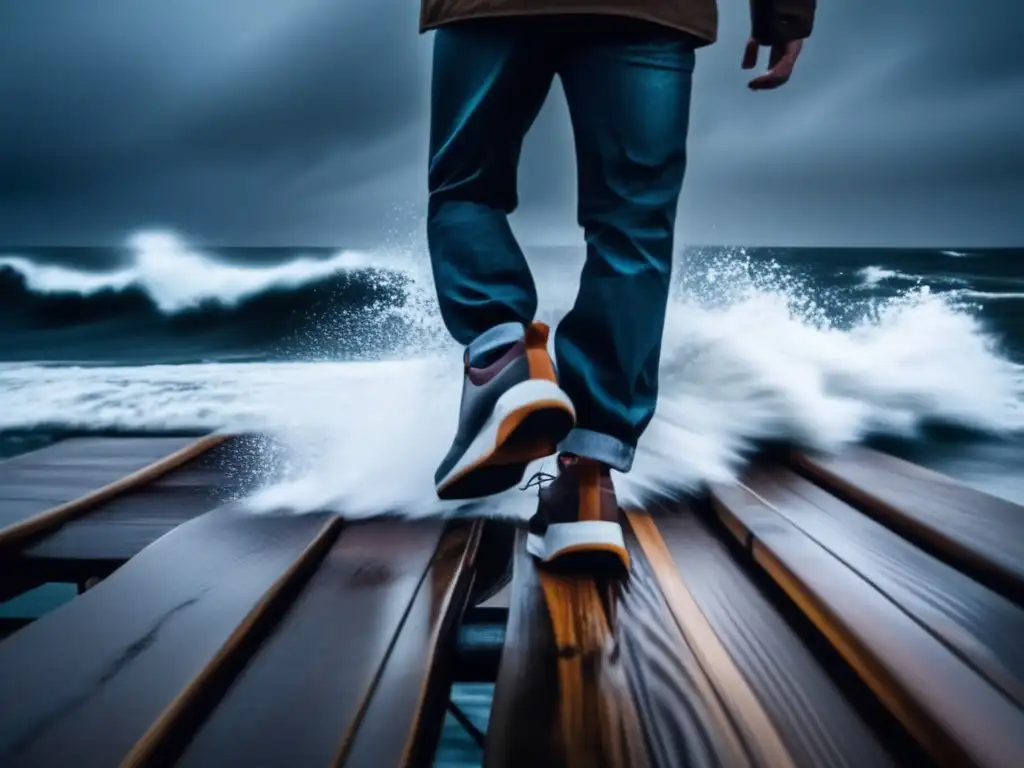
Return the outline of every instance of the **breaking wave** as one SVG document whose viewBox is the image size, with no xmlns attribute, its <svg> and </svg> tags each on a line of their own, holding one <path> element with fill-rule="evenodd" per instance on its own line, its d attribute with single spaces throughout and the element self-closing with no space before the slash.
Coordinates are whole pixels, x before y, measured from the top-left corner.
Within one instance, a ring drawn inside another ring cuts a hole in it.
<svg viewBox="0 0 1024 768">
<path fill-rule="evenodd" d="M 297 257 L 283 263 L 261 266 L 225 264 L 189 247 L 173 234 L 148 232 L 135 235 L 129 241 L 131 262 L 126 266 L 103 272 L 94 272 L 58 265 L 39 264 L 27 258 L 16 256 L 0 256 L 0 270 L 7 269 L 19 277 L 24 290 L 40 298 L 67 297 L 89 298 L 135 292 L 145 297 L 161 314 L 174 315 L 213 305 L 230 309 L 259 295 L 274 291 L 292 290 L 344 274 L 379 266 L 369 254 L 356 251 L 342 251 L 328 258 Z"/>
<path fill-rule="evenodd" d="M 335 261 L 251 272 L 219 271 L 188 250 L 164 240 L 152 270 L 143 259 L 92 291 L 144 291 L 159 312 L 196 312 L 204 301 L 244 303 L 274 290 L 292 296 L 350 273 L 379 273 L 386 290 L 374 300 L 345 305 L 319 317 L 310 334 L 322 346 L 343 328 L 357 328 L 394 352 L 358 362 L 297 361 L 124 366 L 15 364 L 0 367 L 0 431 L 42 429 L 215 429 L 265 432 L 278 446 L 267 469 L 267 481 L 250 501 L 253 508 L 332 509 L 353 517 L 398 510 L 410 516 L 455 513 L 459 507 L 435 500 L 431 476 L 454 431 L 460 384 L 459 349 L 448 339 L 437 311 L 425 255 L 417 251 L 337 257 Z M 761 440 L 783 440 L 829 451 L 876 434 L 912 437 L 936 422 L 995 435 L 1024 434 L 1024 370 L 1001 352 L 1000 341 L 976 314 L 949 297 L 918 288 L 859 305 L 858 315 L 839 322 L 835 297 L 803 282 L 790 271 L 755 262 L 743 250 L 709 255 L 680 266 L 666 324 L 658 412 L 641 444 L 633 473 L 616 479 L 626 501 L 693 489 L 703 482 L 729 480 Z M 555 323 L 575 297 L 579 264 L 540 259 L 536 263 L 542 319 Z M 514 490 L 484 507 L 488 514 L 526 514 L 532 499 Z M 67 290 L 75 279 L 65 273 L 34 273 L 33 292 Z M 169 287 L 186 266 L 224 277 L 219 283 L 192 275 Z"/>
</svg>

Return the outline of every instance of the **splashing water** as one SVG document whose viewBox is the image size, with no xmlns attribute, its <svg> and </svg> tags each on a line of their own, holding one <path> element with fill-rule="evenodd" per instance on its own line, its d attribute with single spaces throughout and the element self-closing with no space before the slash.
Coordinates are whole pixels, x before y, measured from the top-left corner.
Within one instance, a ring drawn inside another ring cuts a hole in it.
<svg viewBox="0 0 1024 768">
<path fill-rule="evenodd" d="M 665 328 L 658 411 L 639 447 L 633 473 L 615 478 L 624 502 L 641 502 L 652 494 L 673 494 L 732 478 L 760 440 L 786 440 L 823 450 L 835 450 L 875 432 L 911 436 L 927 422 L 944 422 L 995 434 L 1024 433 L 1024 374 L 1001 355 L 977 318 L 950 298 L 917 288 L 893 300 L 865 305 L 860 316 L 839 322 L 841 297 L 813 289 L 778 265 L 755 263 L 742 251 L 707 258 L 697 254 L 679 265 Z M 436 501 L 431 477 L 454 432 L 461 384 L 460 351 L 442 327 L 424 254 L 409 250 L 399 259 L 406 282 L 404 302 L 369 309 L 364 320 L 369 329 L 383 317 L 401 317 L 407 352 L 401 358 L 375 362 L 270 363 L 126 367 L 60 367 L 16 364 L 0 368 L 0 430 L 48 427 L 96 429 L 216 429 L 265 432 L 282 446 L 266 483 L 249 501 L 255 510 L 285 507 L 301 511 L 330 508 L 353 517 L 398 511 L 411 516 L 455 513 L 458 505 Z M 541 298 L 540 318 L 555 324 L 574 299 L 578 270 L 562 262 L 538 262 L 536 274 Z M 526 514 L 533 499 L 513 491 L 480 508 L 487 514 Z M 163 243 L 168 276 L 177 272 L 172 253 L 186 254 L 178 267 L 196 270 L 220 268 L 179 245 Z M 370 266 L 395 270 L 395 253 L 360 257 Z M 322 269 L 348 269 L 349 262 L 328 260 L 310 267 L 306 277 Z M 186 295 L 167 286 L 162 294 L 172 304 Z M 214 289 L 241 296 L 238 281 Z M 190 284 L 216 286 L 193 271 Z M 328 322 L 319 330 L 325 339 L 332 333 Z M 311 356 L 318 339 L 309 338 Z"/>
</svg>

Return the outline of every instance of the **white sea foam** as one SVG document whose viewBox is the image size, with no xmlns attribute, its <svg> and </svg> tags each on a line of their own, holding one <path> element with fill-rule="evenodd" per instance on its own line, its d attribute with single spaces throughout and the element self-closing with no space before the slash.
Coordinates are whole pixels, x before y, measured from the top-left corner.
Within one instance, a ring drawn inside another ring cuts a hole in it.
<svg viewBox="0 0 1024 768">
<path fill-rule="evenodd" d="M 963 278 L 950 275 L 917 275 L 873 265 L 862 268 L 857 273 L 861 279 L 860 288 L 866 289 L 875 288 L 890 281 L 900 281 L 929 289 L 935 288 L 940 289 L 956 285 L 963 285 L 968 282 Z"/>
<path fill-rule="evenodd" d="M 865 287 L 874 287 L 885 281 L 895 278 L 910 279 L 914 279 L 897 271 L 877 266 L 867 266 L 858 271 L 862 279 L 862 285 Z"/>
<path fill-rule="evenodd" d="M 661 394 L 656 417 L 641 442 L 633 472 L 616 480 L 626 501 L 640 501 L 650 493 L 685 491 L 707 481 L 731 479 L 757 440 L 779 438 L 830 451 L 861 440 L 869 433 L 911 435 L 926 422 L 938 421 L 994 433 L 1024 432 L 1024 378 L 1021 368 L 998 356 L 997 345 L 974 316 L 947 298 L 920 289 L 880 305 L 854 327 L 841 330 L 828 323 L 828 312 L 794 279 L 774 270 L 760 271 L 739 253 L 720 257 L 702 272 L 687 274 L 669 308 L 661 369 Z M 44 427 L 259 430 L 281 441 L 274 477 L 249 500 L 255 510 L 286 507 L 301 511 L 330 507 L 353 517 L 398 510 L 412 516 L 451 513 L 457 507 L 436 502 L 431 477 L 454 432 L 460 388 L 459 350 L 448 340 L 439 319 L 424 255 L 408 254 L 414 277 L 409 301 L 397 310 L 427 338 L 439 340 L 408 359 L 363 363 L 268 363 L 130 367 L 0 366 L 0 430 Z M 537 264 L 543 318 L 555 322 L 575 296 L 578 269 L 567 265 Z M 522 514 L 530 507 L 529 495 L 512 491 L 501 505 L 483 506 Z M 180 300 L 187 292 L 167 292 L 168 305 Z"/>
<path fill-rule="evenodd" d="M 1020 300 L 1024 299 L 1024 292 L 991 292 L 972 290 L 963 290 L 958 292 L 959 296 L 966 299 L 995 300 Z"/>
<path fill-rule="evenodd" d="M 380 255 L 356 251 L 342 251 L 329 258 L 299 257 L 278 264 L 257 266 L 221 263 L 169 233 L 141 232 L 129 239 L 131 259 L 126 267 L 102 272 L 89 271 L 65 266 L 40 264 L 21 256 L 0 256 L 0 268 L 8 268 L 20 274 L 29 290 L 41 294 L 72 294 L 88 296 L 107 291 L 119 292 L 132 288 L 140 289 L 149 296 L 158 309 L 165 314 L 175 314 L 211 302 L 230 307 L 269 290 L 297 288 L 342 273 L 381 265 Z M 400 260 L 392 259 L 389 268 L 401 267 Z"/>
</svg>

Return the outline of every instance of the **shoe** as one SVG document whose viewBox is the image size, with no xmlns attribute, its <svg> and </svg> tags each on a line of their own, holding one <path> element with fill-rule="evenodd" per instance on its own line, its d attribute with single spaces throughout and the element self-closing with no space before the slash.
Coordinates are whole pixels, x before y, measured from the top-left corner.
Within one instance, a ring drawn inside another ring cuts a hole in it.
<svg viewBox="0 0 1024 768">
<path fill-rule="evenodd" d="M 550 484 L 540 490 L 538 510 L 530 521 L 527 542 L 527 552 L 545 563 L 563 563 L 572 568 L 577 566 L 588 571 L 603 569 L 609 565 L 629 569 L 630 558 L 625 545 L 616 496 L 608 467 L 596 461 L 563 454 L 559 459 L 559 474 Z"/>
<path fill-rule="evenodd" d="M 553 363 L 547 351 L 549 328 L 540 322 L 527 327 L 524 339 L 510 347 L 500 359 L 483 368 L 475 368 L 466 363 L 459 425 L 451 448 L 435 473 L 437 496 L 442 499 L 464 499 L 492 495 L 514 487 L 521 481 L 529 462 L 555 453 L 559 442 L 566 437 L 575 424 L 575 410 L 569 397 L 557 384 Z"/>
</svg>

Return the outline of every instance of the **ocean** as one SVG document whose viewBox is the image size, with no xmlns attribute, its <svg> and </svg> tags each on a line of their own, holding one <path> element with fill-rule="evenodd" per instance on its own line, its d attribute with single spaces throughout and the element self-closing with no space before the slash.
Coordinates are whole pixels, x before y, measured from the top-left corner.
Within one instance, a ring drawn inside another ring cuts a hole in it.
<svg viewBox="0 0 1024 768">
<path fill-rule="evenodd" d="M 434 501 L 430 477 L 453 432 L 459 390 L 459 350 L 446 333 L 435 303 L 429 263 L 422 247 L 389 247 L 371 251 L 327 248 L 199 248 L 170 233 L 142 232 L 116 248 L 0 248 L 0 455 L 17 452 L 67 433 L 224 429 L 261 431 L 276 437 L 275 448 L 253 458 L 258 487 L 254 506 L 333 507 L 354 516 L 397 510 L 410 515 L 443 514 L 452 509 Z M 868 440 L 1016 501 L 1024 496 L 1024 250 L 789 249 L 682 247 L 677 256 L 663 350 L 659 410 L 641 445 L 633 474 L 619 480 L 626 496 L 679 492 L 731 476 L 763 441 L 789 441 L 825 451 Z M 583 257 L 582 248 L 527 248 L 541 296 L 540 318 L 553 324 L 571 306 Z"/>
<path fill-rule="evenodd" d="M 94 248 L 0 248 L 0 457 L 34 448 L 65 434 L 213 430 L 258 431 L 274 438 L 250 458 L 252 511 L 286 507 L 300 512 L 327 507 L 354 518 L 393 511 L 413 516 L 459 513 L 462 508 L 435 500 L 430 477 L 454 430 L 460 385 L 459 348 L 448 338 L 436 306 L 429 264 L 422 246 L 375 249 L 195 247 L 172 233 L 135 234 L 125 246 Z M 664 339 L 658 412 L 640 445 L 633 473 L 615 479 L 625 502 L 684 492 L 735 476 L 759 445 L 783 441 L 827 452 L 865 441 L 1024 505 L 1024 250 L 680 247 L 677 255 Z M 527 247 L 540 295 L 539 319 L 554 324 L 572 303 L 583 256 L 581 247 Z M 473 764 L 473 742 L 450 723 L 443 745 L 444 762 Z M 532 502 L 527 494 L 511 491 L 492 505 L 475 508 L 485 514 L 526 515 Z M 471 715 L 483 726 L 490 693 L 479 687 L 459 692 Z"/>
</svg>

